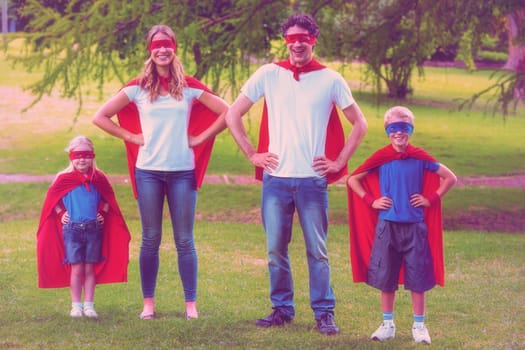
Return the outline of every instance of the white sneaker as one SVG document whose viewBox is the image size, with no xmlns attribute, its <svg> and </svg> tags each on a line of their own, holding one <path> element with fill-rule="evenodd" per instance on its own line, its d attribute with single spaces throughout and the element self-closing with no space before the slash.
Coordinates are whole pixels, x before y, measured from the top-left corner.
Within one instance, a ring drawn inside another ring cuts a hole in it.
<svg viewBox="0 0 525 350">
<path fill-rule="evenodd" d="M 414 323 L 412 330 L 412 334 L 415 342 L 418 343 L 431 344 L 431 339 L 428 331 L 424 323 Z"/>
<path fill-rule="evenodd" d="M 383 321 L 382 323 L 376 331 L 372 334 L 371 339 L 374 340 L 382 341 L 394 338 L 395 336 L 395 324 L 391 321 Z"/>
<path fill-rule="evenodd" d="M 93 307 L 88 307 L 84 306 L 83 312 L 86 317 L 91 318 L 98 318 L 98 314 L 97 313 Z"/>
<path fill-rule="evenodd" d="M 80 307 L 74 306 L 73 306 L 70 312 L 70 316 L 74 318 L 81 318 L 82 316 L 82 309 Z"/>
</svg>

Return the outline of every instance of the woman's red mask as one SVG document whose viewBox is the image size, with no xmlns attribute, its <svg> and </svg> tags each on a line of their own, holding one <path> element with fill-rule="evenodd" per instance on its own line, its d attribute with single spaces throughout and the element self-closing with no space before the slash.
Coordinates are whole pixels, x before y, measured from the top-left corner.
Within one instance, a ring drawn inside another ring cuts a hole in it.
<svg viewBox="0 0 525 350">
<path fill-rule="evenodd" d="M 155 49 L 165 48 L 166 49 L 170 49 L 174 50 L 175 53 L 177 48 L 175 42 L 169 39 L 160 39 L 162 40 L 157 40 L 151 41 L 151 42 L 148 49 L 149 49 L 150 53 Z"/>
</svg>

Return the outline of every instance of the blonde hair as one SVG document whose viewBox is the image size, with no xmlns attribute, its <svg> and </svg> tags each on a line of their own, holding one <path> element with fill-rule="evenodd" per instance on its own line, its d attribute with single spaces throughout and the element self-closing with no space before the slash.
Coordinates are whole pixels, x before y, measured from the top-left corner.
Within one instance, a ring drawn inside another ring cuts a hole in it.
<svg viewBox="0 0 525 350">
<path fill-rule="evenodd" d="M 72 139 L 64 150 L 68 153 L 77 149 L 81 146 L 87 146 L 88 150 L 94 151 L 94 144 L 90 139 L 83 135 L 79 135 Z M 68 167 L 58 173 L 54 180 L 61 174 L 66 173 L 73 172 L 75 169 L 71 160 Z M 95 160 L 94 158 L 92 166 L 93 170 L 97 169 Z M 93 173 L 92 177 L 94 175 L 94 171 Z"/>
<path fill-rule="evenodd" d="M 150 56 L 146 62 L 145 61 L 143 72 L 139 75 L 138 80 L 139 85 L 145 90 L 149 92 L 151 102 L 155 101 L 160 94 L 161 84 L 154 62 Z M 169 75 L 171 79 L 168 85 L 169 94 L 177 100 L 181 100 L 183 88 L 186 86 L 185 73 L 182 64 L 177 56 L 175 51 L 175 55 L 169 67 Z M 162 33 L 171 38 L 176 46 L 177 42 L 176 37 L 171 28 L 165 25 L 154 25 L 149 31 L 146 38 L 146 44 L 148 49 L 156 34 Z"/>
<path fill-rule="evenodd" d="M 414 123 L 414 119 L 415 119 L 414 115 L 411 110 L 403 106 L 394 106 L 386 111 L 384 117 L 384 124 L 385 126 L 389 124 L 391 120 L 395 118 L 404 120 L 405 121 L 413 125 Z"/>
</svg>

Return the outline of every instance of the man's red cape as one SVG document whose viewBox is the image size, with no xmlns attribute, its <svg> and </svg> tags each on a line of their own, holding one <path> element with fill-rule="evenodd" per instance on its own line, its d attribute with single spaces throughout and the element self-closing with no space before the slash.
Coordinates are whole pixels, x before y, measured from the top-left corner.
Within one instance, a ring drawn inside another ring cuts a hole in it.
<svg viewBox="0 0 525 350">
<path fill-rule="evenodd" d="M 325 156 L 333 161 L 338 157 L 345 143 L 345 137 L 343 128 L 335 105 L 334 105 L 330 114 L 326 132 Z M 263 108 L 259 133 L 259 141 L 257 150 L 260 154 L 268 151 L 269 141 L 268 118 L 267 106 L 265 101 Z M 346 164 L 338 173 L 331 173 L 326 176 L 329 184 L 335 182 L 348 173 L 348 168 Z M 312 60 L 309 64 L 304 67 L 302 67 L 300 72 L 308 72 L 327 68 L 315 60 Z M 294 67 L 290 64 L 288 60 L 274 63 L 288 70 L 294 71 Z M 255 178 L 262 181 L 263 168 L 259 167 L 255 167 Z"/>
<path fill-rule="evenodd" d="M 376 225 L 378 218 L 378 211 L 367 205 L 348 185 L 348 208 L 350 239 L 350 252 L 353 278 L 354 282 L 366 282 L 370 255 L 374 239 Z M 433 260 L 436 283 L 444 287 L 444 267 L 441 201 L 424 210 L 424 216 L 428 229 L 428 237 Z M 352 175 L 361 173 L 375 168 L 383 164 L 396 159 L 414 158 L 422 160 L 436 161 L 432 156 L 422 149 L 409 145 L 407 150 L 402 153 L 397 152 L 391 144 L 377 151 L 353 172 Z M 361 182 L 365 190 L 375 198 L 381 197 L 378 173 L 374 171 L 368 173 Z M 440 183 L 439 175 L 425 170 L 423 181 L 423 195 L 428 198 L 436 191 Z M 403 284 L 404 278 L 402 272 L 398 283 Z"/>
<path fill-rule="evenodd" d="M 218 115 L 209 109 L 203 104 L 196 99 L 193 104 L 189 122 L 188 131 L 189 135 L 195 136 L 205 130 L 217 119 Z M 197 188 L 201 187 L 211 154 L 215 137 L 193 148 L 195 160 L 195 173 Z M 120 110 L 117 115 L 120 126 L 129 131 L 136 134 L 142 133 L 138 110 L 135 103 L 131 102 Z M 135 167 L 139 149 L 139 145 L 125 141 L 128 164 L 128 169 L 133 191 L 135 198 L 138 198 L 135 179 Z M 190 76 L 186 76 L 186 81 L 189 87 L 198 88 L 213 94 L 213 92 L 198 80 Z M 138 81 L 134 79 L 125 86 L 137 85 Z"/>
<path fill-rule="evenodd" d="M 61 205 L 61 199 L 69 192 L 86 181 L 84 176 L 77 172 L 62 173 L 51 185 L 46 195 L 41 213 L 37 236 L 38 288 L 61 288 L 70 286 L 70 264 L 64 264 L 65 255 L 61 221 L 55 211 L 56 205 Z M 91 182 L 109 205 L 109 210 L 105 218 L 103 229 L 103 236 L 102 253 L 103 261 L 95 265 L 96 284 L 127 282 L 127 273 L 129 258 L 129 249 L 130 233 L 119 208 L 114 192 L 107 178 L 102 171 L 96 169 Z"/>
</svg>

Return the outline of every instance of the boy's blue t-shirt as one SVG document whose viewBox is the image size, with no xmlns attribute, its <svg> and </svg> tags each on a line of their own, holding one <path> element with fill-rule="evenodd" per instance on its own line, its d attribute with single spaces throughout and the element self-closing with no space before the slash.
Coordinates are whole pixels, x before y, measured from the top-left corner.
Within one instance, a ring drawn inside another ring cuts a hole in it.
<svg viewBox="0 0 525 350">
<path fill-rule="evenodd" d="M 62 199 L 64 205 L 70 217 L 71 222 L 88 222 L 96 219 L 98 211 L 98 206 L 101 200 L 101 196 L 97 189 L 89 182 L 90 191 L 82 184 L 66 194 Z"/>
<path fill-rule="evenodd" d="M 392 199 L 393 203 L 392 207 L 387 210 L 379 210 L 379 217 L 381 219 L 396 222 L 404 222 L 409 223 L 420 222 L 424 220 L 424 207 L 414 208 L 410 203 L 410 196 L 417 193 L 421 194 L 423 190 L 423 172 L 426 171 L 436 172 L 439 168 L 439 163 L 420 160 L 411 158 L 400 160 L 393 160 L 378 167 L 381 194 Z"/>
</svg>

